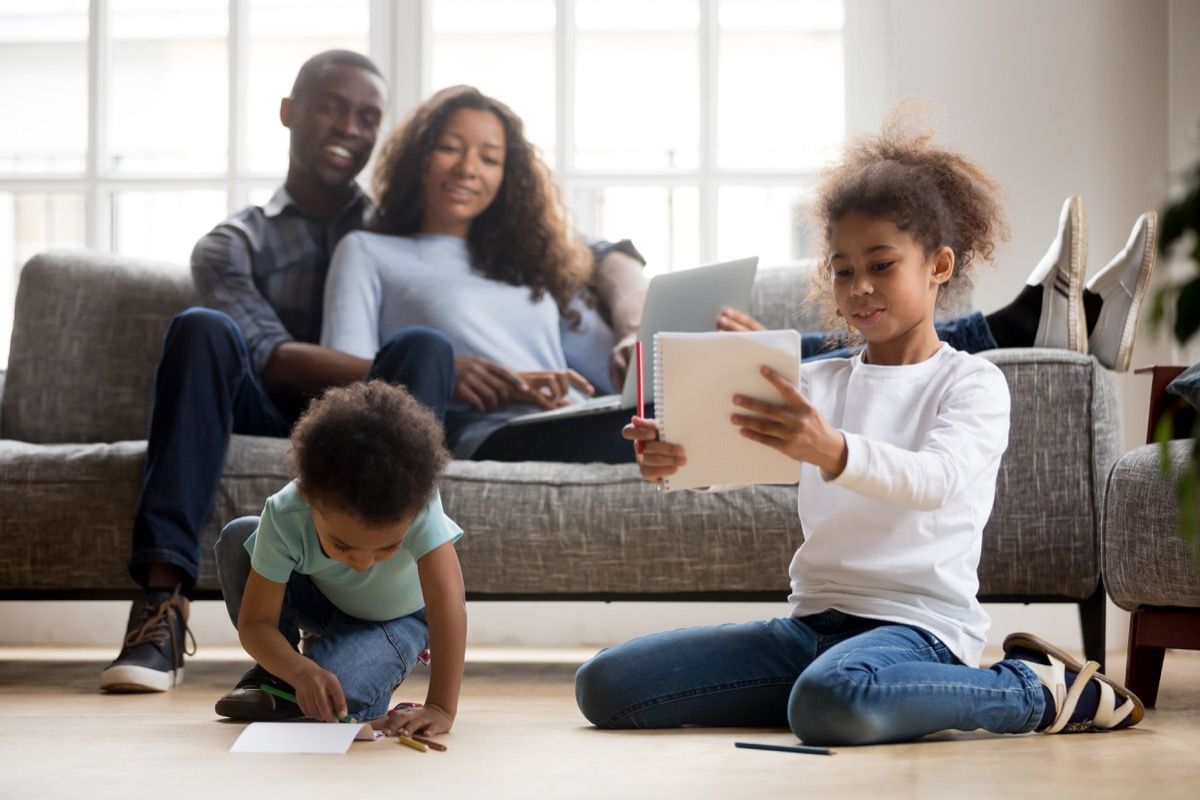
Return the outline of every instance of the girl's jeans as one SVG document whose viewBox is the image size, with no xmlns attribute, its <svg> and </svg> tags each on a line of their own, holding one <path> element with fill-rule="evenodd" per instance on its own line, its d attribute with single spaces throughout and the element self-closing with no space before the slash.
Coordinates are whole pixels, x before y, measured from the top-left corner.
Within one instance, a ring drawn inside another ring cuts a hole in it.
<svg viewBox="0 0 1200 800">
<path fill-rule="evenodd" d="M 301 630 L 319 636 L 305 654 L 323 668 L 335 674 L 344 692 L 348 713 L 359 720 L 377 719 L 386 715 L 394 689 L 402 682 L 417 661 L 419 653 L 428 646 L 428 632 L 424 609 L 411 615 L 383 622 L 366 621 L 349 616 L 334 606 L 317 588 L 308 576 L 293 573 L 287 584 L 280 620 L 280 631 L 294 647 L 298 647 Z M 245 541 L 257 527 L 259 517 L 242 517 L 228 524 L 223 530 L 215 546 L 218 575 L 229 614 L 236 628 L 242 597 L 251 567 L 250 555 L 245 548 Z"/>
<path fill-rule="evenodd" d="M 846 745 L 906 741 L 947 729 L 1018 733 L 1033 731 L 1041 718 L 1045 702 L 1040 681 L 1023 661 L 1002 660 L 986 670 L 965 666 L 934 635 L 914 627 L 859 618 L 832 610 L 811 616 L 671 631 L 639 638 L 599 653 L 578 670 L 575 689 L 578 706 L 589 721 L 601 728 L 657 728 L 687 725 L 748 727 L 789 726 L 799 739 L 811 744 Z"/>
</svg>

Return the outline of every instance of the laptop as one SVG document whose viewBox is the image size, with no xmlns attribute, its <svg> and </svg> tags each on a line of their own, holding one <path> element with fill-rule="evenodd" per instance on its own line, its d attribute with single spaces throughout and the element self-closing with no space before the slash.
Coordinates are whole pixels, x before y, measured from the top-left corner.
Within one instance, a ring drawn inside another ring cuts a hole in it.
<svg viewBox="0 0 1200 800">
<path fill-rule="evenodd" d="M 653 378 L 652 351 L 654 335 L 660 332 L 702 332 L 714 330 L 718 312 L 727 306 L 742 310 L 749 308 L 758 259 L 754 256 L 655 276 L 649 283 L 638 334 L 644 353 L 644 385 L 649 393 Z M 508 420 L 508 426 L 529 424 L 550 420 L 636 409 L 637 391 L 636 365 L 631 360 L 621 393 L 591 398 L 566 407 L 522 415 Z"/>
</svg>

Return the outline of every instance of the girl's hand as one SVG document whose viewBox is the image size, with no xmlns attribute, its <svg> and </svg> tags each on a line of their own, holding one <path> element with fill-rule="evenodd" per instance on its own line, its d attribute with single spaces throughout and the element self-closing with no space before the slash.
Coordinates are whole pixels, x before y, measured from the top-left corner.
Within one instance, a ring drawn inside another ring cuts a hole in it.
<svg viewBox="0 0 1200 800">
<path fill-rule="evenodd" d="M 332 672 L 321 668 L 314 663 L 312 667 L 305 670 L 294 683 L 298 704 L 306 716 L 312 719 L 325 722 L 334 722 L 348 715 L 343 691 L 337 678 Z"/>
<path fill-rule="evenodd" d="M 750 411 L 754 414 L 733 414 L 730 421 L 741 427 L 741 434 L 747 438 L 773 448 L 798 461 L 811 463 L 819 467 L 827 474 L 834 477 L 841 474 L 846 465 L 847 449 L 844 437 L 841 432 L 831 427 L 817 409 L 813 407 L 801 393 L 778 373 L 764 365 L 760 371 L 779 391 L 784 401 L 781 406 L 737 394 L 733 399 L 734 404 Z"/>
<path fill-rule="evenodd" d="M 716 323 L 717 330 L 722 331 L 736 332 L 759 331 L 765 330 L 764 326 L 748 314 L 729 307 L 725 307 L 719 312 Z"/>
<path fill-rule="evenodd" d="M 677 472 L 680 467 L 687 463 L 683 446 L 659 441 L 657 427 L 654 420 L 633 416 L 630 424 L 623 428 L 622 435 L 627 440 L 643 443 L 643 451 L 636 456 L 643 479 L 652 482 L 656 482 Z"/>
<path fill-rule="evenodd" d="M 411 736 L 415 734 L 430 736 L 450 732 L 453 722 L 453 716 L 438 706 L 428 704 L 424 706 L 391 710 L 380 726 L 385 735 L 394 735 Z"/>
<path fill-rule="evenodd" d="M 465 403 L 477 411 L 490 411 L 509 404 L 516 395 L 529 391 L 529 387 L 521 377 L 504 367 L 479 357 L 463 356 L 454 359 L 456 379 L 453 400 Z"/>
<path fill-rule="evenodd" d="M 548 410 L 564 406 L 570 403 L 568 396 L 569 391 L 573 386 L 587 396 L 595 395 L 595 390 L 588 380 L 573 369 L 547 370 L 521 372 L 517 374 L 525 383 L 528 388 L 515 399 L 535 403 Z"/>
</svg>

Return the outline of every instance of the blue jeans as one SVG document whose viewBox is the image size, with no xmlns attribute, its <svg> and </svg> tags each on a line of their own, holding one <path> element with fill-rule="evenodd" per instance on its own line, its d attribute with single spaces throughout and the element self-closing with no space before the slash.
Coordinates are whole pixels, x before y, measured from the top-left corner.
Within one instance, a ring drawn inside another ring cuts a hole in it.
<svg viewBox="0 0 1200 800">
<path fill-rule="evenodd" d="M 145 586 L 147 565 L 156 562 L 179 566 L 188 576 L 185 592 L 194 583 L 200 567 L 200 534 L 208 520 L 232 433 L 285 438 L 309 399 L 297 394 L 269 394 L 260 381 L 241 330 L 229 316 L 207 308 L 191 308 L 174 317 L 168 329 L 157 371 L 142 491 L 134 522 L 129 573 L 136 582 Z M 453 351 L 445 336 L 429 329 L 411 328 L 399 332 L 379 350 L 368 376 L 404 386 L 442 420 L 454 387 Z"/>
<path fill-rule="evenodd" d="M 349 715 L 365 721 L 386 716 L 392 694 L 417 662 L 419 653 L 429 646 L 425 609 L 408 616 L 382 622 L 362 620 L 351 616 L 338 609 L 321 593 L 308 576 L 293 573 L 286 586 L 279 627 L 281 632 L 294 648 L 298 648 L 301 630 L 319 637 L 305 654 L 323 668 L 335 674 L 343 690 Z M 251 559 L 244 542 L 257 528 L 259 517 L 248 516 L 237 519 L 225 526 L 214 548 L 219 580 L 230 617 L 236 627 L 246 583 L 251 569 Z"/>
<path fill-rule="evenodd" d="M 677 630 L 639 638 L 599 653 L 578 670 L 575 687 L 578 706 L 589 721 L 601 728 L 657 728 L 685 726 L 770 727 L 787 725 L 804 742 L 821 745 L 851 745 L 909 741 L 930 733 L 949 729 L 1017 733 L 1032 731 L 1041 719 L 1045 701 L 1039 680 L 1024 662 L 1006 659 L 985 670 L 963 665 L 934 635 L 914 627 L 858 618 L 832 610 L 806 617 Z"/>
<path fill-rule="evenodd" d="M 958 350 L 969 353 L 976 353 L 998 347 L 985 318 L 981 312 L 977 311 L 946 321 L 939 321 L 935 325 L 939 338 Z M 853 354 L 858 349 L 846 345 L 846 340 L 842 333 L 802 333 L 802 358 L 806 360 L 839 357 L 846 357 Z"/>
</svg>

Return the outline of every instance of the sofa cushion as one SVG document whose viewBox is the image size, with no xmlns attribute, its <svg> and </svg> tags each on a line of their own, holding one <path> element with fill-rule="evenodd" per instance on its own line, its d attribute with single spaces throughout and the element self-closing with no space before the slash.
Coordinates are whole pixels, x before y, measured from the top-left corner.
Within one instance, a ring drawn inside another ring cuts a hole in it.
<svg viewBox="0 0 1200 800">
<path fill-rule="evenodd" d="M 189 304 L 192 294 L 191 277 L 186 268 L 84 251 L 56 251 L 37 255 L 24 266 L 17 295 L 7 379 L 2 398 L 0 437 L 36 443 L 83 443 L 133 440 L 146 436 L 155 367 L 169 319 Z"/>
<path fill-rule="evenodd" d="M 1169 476 L 1163 477 L 1160 466 L 1160 451 L 1156 445 L 1146 445 L 1130 451 L 1117 460 L 1108 478 L 1103 524 L 1105 584 L 1109 594 L 1119 607 L 1131 611 L 1143 606 L 1167 606 L 1200 608 L 1200 556 L 1196 550 L 1191 551 L 1178 530 L 1178 509 L 1175 482 L 1188 465 L 1192 442 L 1188 440 L 1170 441 L 1168 452 Z"/>
</svg>

